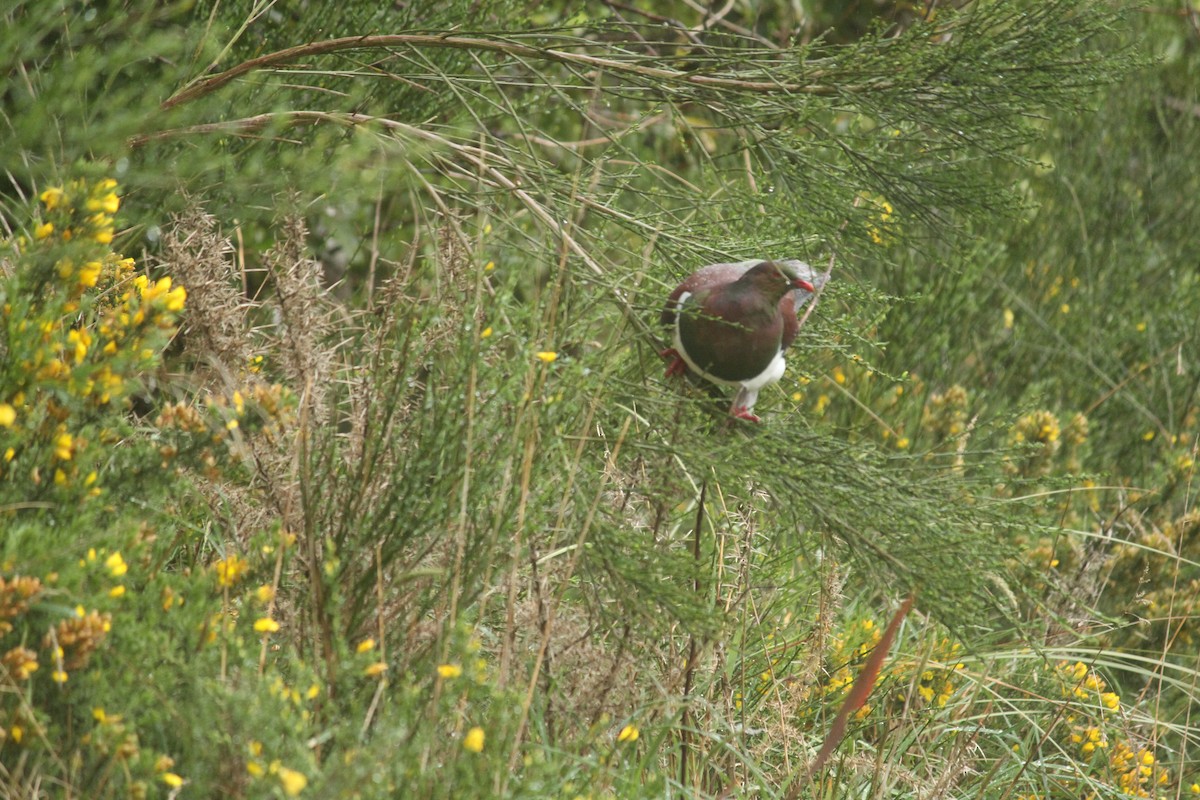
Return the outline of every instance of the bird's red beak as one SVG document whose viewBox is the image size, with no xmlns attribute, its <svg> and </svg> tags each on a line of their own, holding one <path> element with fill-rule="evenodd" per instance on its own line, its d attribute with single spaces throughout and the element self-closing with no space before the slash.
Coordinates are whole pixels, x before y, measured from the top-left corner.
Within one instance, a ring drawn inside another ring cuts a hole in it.
<svg viewBox="0 0 1200 800">
<path fill-rule="evenodd" d="M 793 281 L 793 286 L 796 288 L 803 289 L 810 293 L 815 293 L 815 286 L 810 282 L 802 278 L 798 278 Z"/>
</svg>

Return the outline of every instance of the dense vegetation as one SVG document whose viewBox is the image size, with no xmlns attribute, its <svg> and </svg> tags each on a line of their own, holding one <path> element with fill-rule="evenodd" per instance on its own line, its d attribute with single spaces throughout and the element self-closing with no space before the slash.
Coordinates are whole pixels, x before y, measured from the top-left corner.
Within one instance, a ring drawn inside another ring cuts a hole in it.
<svg viewBox="0 0 1200 800">
<path fill-rule="evenodd" d="M 940 6 L 781 2 L 410 3 L 15 2 L 0 13 L 0 129 L 7 148 L 0 225 L 0 797 L 1079 798 L 1199 796 L 1200 516 L 1194 482 L 1200 421 L 1200 256 L 1193 199 L 1200 195 L 1200 17 L 1193 6 L 1127 7 L 1094 0 L 984 0 Z M 663 378 L 658 309 L 678 279 L 706 262 L 798 257 L 833 273 L 790 354 L 788 375 L 759 400 L 760 425 L 728 420 L 720 392 Z M 883 672 L 838 742 L 833 719 L 883 649 Z M 884 631 L 907 597 L 914 601 L 890 645 Z M 835 755 L 810 770 L 824 742 Z"/>
</svg>

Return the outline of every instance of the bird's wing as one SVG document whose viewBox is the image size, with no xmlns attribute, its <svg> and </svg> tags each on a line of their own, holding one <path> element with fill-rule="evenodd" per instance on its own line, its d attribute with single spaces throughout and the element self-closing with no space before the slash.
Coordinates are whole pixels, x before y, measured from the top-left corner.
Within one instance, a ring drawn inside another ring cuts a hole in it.
<svg viewBox="0 0 1200 800">
<path fill-rule="evenodd" d="M 686 297 L 679 323 L 680 341 L 692 362 L 708 374 L 728 383 L 749 380 L 762 374 L 779 353 L 783 327 L 782 317 L 768 306 L 747 317 L 745 307 L 727 307 L 720 296 L 713 298 L 711 288 Z M 743 323 L 730 322 L 729 318 L 742 318 Z"/>
<path fill-rule="evenodd" d="M 686 278 L 669 296 L 660 316 L 661 323 L 668 326 L 673 325 L 678 308 L 678 300 L 685 293 L 695 294 L 703 290 L 734 282 L 752 267 L 762 262 L 762 258 L 741 262 L 712 264 L 701 268 Z"/>
<path fill-rule="evenodd" d="M 715 286 L 732 283 L 765 259 L 753 259 L 745 261 L 713 264 L 701 268 L 688 277 L 671 293 L 660 315 L 661 325 L 673 326 L 678 308 L 678 300 L 685 292 L 693 294 Z M 791 268 L 797 276 L 810 282 L 818 292 L 830 278 L 830 271 L 820 272 L 806 262 L 794 259 L 777 262 Z M 784 309 L 785 316 L 797 317 L 813 295 L 804 289 L 795 289 L 781 301 L 781 308 L 788 297 L 792 298 L 790 312 Z M 785 348 L 795 337 L 799 326 L 785 322 L 790 330 L 790 335 L 785 331 Z"/>
</svg>

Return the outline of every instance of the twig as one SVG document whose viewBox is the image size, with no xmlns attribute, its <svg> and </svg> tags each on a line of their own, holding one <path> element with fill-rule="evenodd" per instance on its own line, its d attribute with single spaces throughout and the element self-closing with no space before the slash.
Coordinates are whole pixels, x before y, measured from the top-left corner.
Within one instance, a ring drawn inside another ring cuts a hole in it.
<svg viewBox="0 0 1200 800">
<path fill-rule="evenodd" d="M 161 108 L 166 110 L 209 94 L 243 75 L 306 58 L 349 50 L 401 47 L 475 50 L 604 70 L 651 79 L 663 83 L 755 92 L 833 96 L 847 92 L 886 88 L 884 84 L 875 82 L 842 86 L 817 83 L 801 83 L 743 79 L 695 74 L 678 70 L 650 66 L 551 48 L 541 48 L 503 40 L 447 35 L 409 34 L 343 37 L 291 47 L 245 61 L 223 72 L 194 81 L 162 103 Z M 814 72 L 813 78 L 825 77 L 823 72 Z"/>
<path fill-rule="evenodd" d="M 844 737 L 850 714 L 856 711 L 864 705 L 872 690 L 899 626 L 913 605 L 916 593 L 909 595 L 899 608 L 862 668 L 856 681 L 839 710 L 820 750 L 807 769 L 809 779 L 823 767 Z M 797 781 L 789 792 L 789 800 L 798 798 L 803 783 Z"/>
<path fill-rule="evenodd" d="M 683 708 L 680 721 L 681 746 L 680 751 L 680 786 L 686 788 L 688 776 L 688 762 L 691 743 L 689 698 L 693 684 L 699 647 L 695 633 L 689 637 L 689 654 L 685 669 L 684 684 L 682 696 Z M 693 554 L 696 570 L 693 586 L 694 593 L 699 596 L 702 590 L 699 567 L 701 558 L 701 533 L 703 524 L 706 493 L 708 480 L 706 476 L 701 484 L 696 517 L 693 533 Z"/>
</svg>

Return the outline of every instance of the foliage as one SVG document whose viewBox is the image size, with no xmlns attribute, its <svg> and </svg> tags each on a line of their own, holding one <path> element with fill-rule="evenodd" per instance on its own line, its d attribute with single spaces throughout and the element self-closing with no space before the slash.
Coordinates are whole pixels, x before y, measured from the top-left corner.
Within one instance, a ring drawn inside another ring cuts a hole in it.
<svg viewBox="0 0 1200 800">
<path fill-rule="evenodd" d="M 12 157 L 0 210 L 7 237 L 0 260 L 0 797 L 538 797 L 1181 796 L 1194 791 L 1197 544 L 1194 480 L 1198 425 L 1196 246 L 1187 211 L 1197 191 L 1196 36 L 1179 18 L 1122 16 L 1100 2 L 984 2 L 888 9 L 773 3 L 703 12 L 690 1 L 572 7 L 457 1 L 440 4 L 18 4 L 0 13 L 3 124 Z M 676 279 L 702 263 L 769 255 L 803 258 L 834 273 L 793 349 L 789 376 L 761 402 L 764 426 L 731 424 L 704 390 L 659 380 L 657 309 Z M 880 680 L 828 768 L 807 769 L 899 600 L 917 596 Z"/>
</svg>

